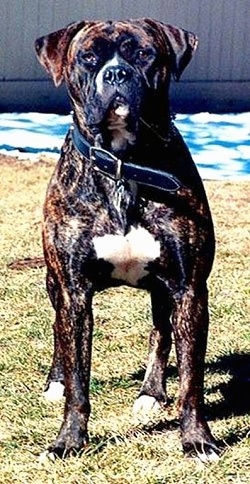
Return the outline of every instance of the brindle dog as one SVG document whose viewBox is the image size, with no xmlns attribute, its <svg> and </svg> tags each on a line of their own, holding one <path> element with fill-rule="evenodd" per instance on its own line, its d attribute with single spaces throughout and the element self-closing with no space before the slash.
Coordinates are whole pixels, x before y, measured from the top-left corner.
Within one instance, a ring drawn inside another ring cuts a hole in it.
<svg viewBox="0 0 250 484">
<path fill-rule="evenodd" d="M 47 289 L 56 314 L 54 329 L 54 355 L 45 393 L 50 398 L 66 395 L 64 418 L 57 440 L 45 453 L 51 458 L 81 451 L 88 442 L 87 424 L 90 412 L 89 391 L 93 321 L 92 312 L 92 300 L 94 293 L 108 287 L 122 284 L 145 289 L 151 293 L 153 327 L 150 337 L 148 365 L 134 410 L 140 411 L 158 408 L 166 403 L 166 367 L 171 345 L 171 333 L 174 333 L 180 383 L 179 412 L 183 448 L 186 453 L 194 453 L 205 461 L 217 458 L 216 446 L 204 416 L 204 364 L 208 327 L 208 294 L 206 281 L 211 269 L 214 255 L 214 232 L 208 203 L 201 180 L 190 154 L 170 115 L 168 93 L 171 74 L 178 80 L 197 46 L 197 36 L 184 30 L 149 19 L 139 19 L 130 21 L 80 22 L 36 40 L 36 49 L 40 62 L 51 75 L 56 86 L 65 81 L 73 109 L 73 127 L 67 134 L 58 163 L 49 185 L 44 210 L 43 236 L 44 252 L 47 269 Z"/>
</svg>

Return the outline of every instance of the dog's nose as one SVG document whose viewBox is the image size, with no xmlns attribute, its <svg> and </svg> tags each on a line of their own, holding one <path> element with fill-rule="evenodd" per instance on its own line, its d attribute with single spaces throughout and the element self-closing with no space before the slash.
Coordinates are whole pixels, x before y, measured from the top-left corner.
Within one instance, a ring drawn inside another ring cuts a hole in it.
<svg viewBox="0 0 250 484">
<path fill-rule="evenodd" d="M 110 85 L 120 85 L 127 81 L 130 77 L 130 73 L 126 68 L 118 66 L 111 66 L 105 70 L 103 77 L 104 81 L 104 82 Z"/>
</svg>

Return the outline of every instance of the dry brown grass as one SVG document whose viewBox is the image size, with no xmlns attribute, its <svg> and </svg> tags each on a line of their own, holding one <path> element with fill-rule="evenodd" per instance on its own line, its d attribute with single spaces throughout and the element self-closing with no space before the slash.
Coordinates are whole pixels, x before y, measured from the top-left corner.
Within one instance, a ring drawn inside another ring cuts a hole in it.
<svg viewBox="0 0 250 484">
<path fill-rule="evenodd" d="M 168 483 L 207 484 L 248 483 L 250 478 L 249 435 L 249 385 L 250 371 L 249 348 L 249 225 L 249 183 L 207 182 L 206 186 L 215 222 L 217 241 L 217 255 L 210 281 L 210 294 L 211 320 L 206 373 L 206 394 L 207 412 L 211 427 L 216 437 L 224 442 L 224 454 L 219 462 L 208 467 L 202 467 L 194 461 L 182 457 L 175 403 L 178 386 L 174 351 L 171 353 L 169 385 L 170 407 L 148 425 L 138 424 L 131 416 L 131 407 L 140 385 L 147 349 L 147 338 L 151 323 L 148 294 L 125 288 L 107 291 L 97 296 L 95 300 L 96 319 L 91 387 L 92 414 L 90 422 L 90 446 L 81 458 L 71 458 L 64 462 L 39 464 L 37 457 L 54 438 L 61 422 L 62 404 L 46 404 L 41 394 L 50 362 L 52 347 L 51 323 L 53 316 L 44 286 L 45 269 L 10 271 L 6 265 L 14 259 L 41 254 L 40 223 L 42 205 L 53 162 L 44 160 L 37 163 L 19 162 L 11 158 L 1 158 L 1 181 L 0 220 L 1 228 L 0 251 L 1 255 L 0 272 L 0 328 L 0 410 L 0 482 L 6 484 L 21 483 L 76 484 L 80 483 L 103 484 L 159 484 Z"/>
</svg>

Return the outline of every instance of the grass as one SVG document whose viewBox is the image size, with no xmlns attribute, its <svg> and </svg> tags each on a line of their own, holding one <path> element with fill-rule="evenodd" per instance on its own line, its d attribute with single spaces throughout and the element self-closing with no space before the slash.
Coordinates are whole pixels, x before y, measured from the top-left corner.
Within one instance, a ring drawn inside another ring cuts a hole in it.
<svg viewBox="0 0 250 484">
<path fill-rule="evenodd" d="M 39 464 L 38 455 L 54 440 L 62 418 L 63 403 L 49 404 L 44 401 L 42 393 L 52 354 L 52 325 L 53 315 L 45 290 L 45 270 L 41 268 L 18 271 L 10 270 L 6 265 L 14 259 L 41 254 L 40 220 L 45 190 L 53 165 L 49 159 L 34 163 L 1 157 L 0 239 L 0 444 L 0 483 L 95 484 L 161 484 L 165 483 L 210 484 L 249 483 L 250 478 L 249 432 L 250 422 L 249 411 L 250 407 L 249 304 L 249 193 L 250 183 L 207 182 L 206 187 L 215 222 L 217 241 L 217 255 L 213 271 L 209 281 L 211 321 L 206 370 L 206 410 L 213 433 L 223 442 L 224 452 L 219 462 L 206 467 L 183 457 L 179 435 L 177 413 L 175 403 L 178 390 L 175 354 L 171 352 L 169 374 L 169 408 L 146 425 L 135 421 L 130 413 L 140 385 L 146 360 L 148 334 L 151 326 L 149 300 L 147 293 L 126 288 L 112 289 L 95 297 L 95 328 L 91 386 L 92 415 L 90 421 L 90 445 L 81 457 L 51 463 Z"/>
</svg>

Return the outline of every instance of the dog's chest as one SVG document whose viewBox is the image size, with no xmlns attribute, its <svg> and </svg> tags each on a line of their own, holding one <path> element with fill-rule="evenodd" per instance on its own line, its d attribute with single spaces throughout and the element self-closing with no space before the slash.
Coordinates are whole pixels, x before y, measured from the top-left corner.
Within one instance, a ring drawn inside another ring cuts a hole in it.
<svg viewBox="0 0 250 484">
<path fill-rule="evenodd" d="M 131 227 L 130 231 L 125 235 L 118 234 L 114 235 L 108 234 L 101 237 L 95 237 L 93 240 L 94 247 L 96 252 L 97 258 L 104 260 L 112 264 L 113 268 L 111 275 L 112 279 L 118 280 L 133 286 L 137 286 L 139 281 L 149 273 L 149 269 L 148 264 L 157 259 L 160 255 L 160 242 L 156 240 L 151 233 L 139 225 L 138 227 Z"/>
</svg>

